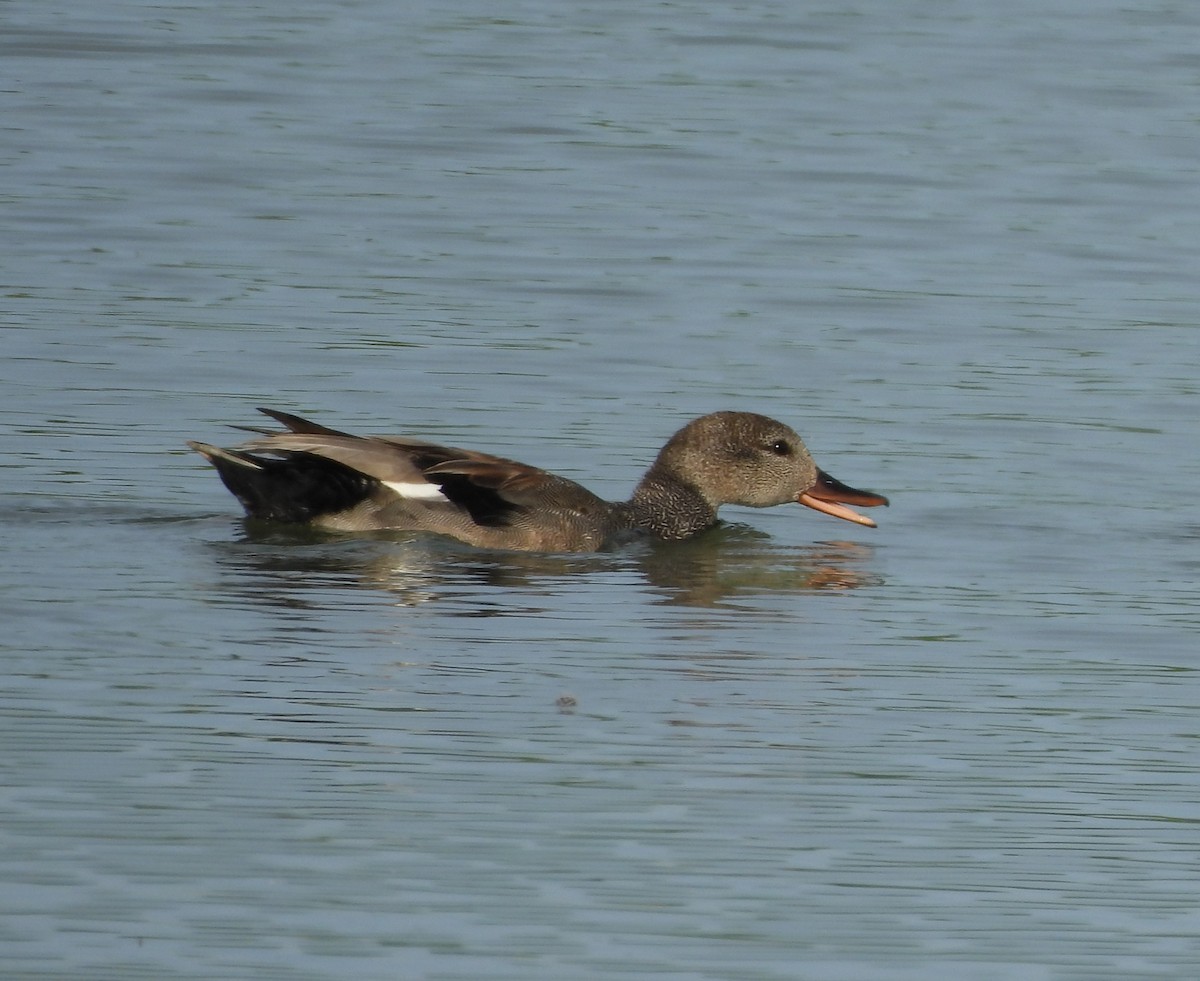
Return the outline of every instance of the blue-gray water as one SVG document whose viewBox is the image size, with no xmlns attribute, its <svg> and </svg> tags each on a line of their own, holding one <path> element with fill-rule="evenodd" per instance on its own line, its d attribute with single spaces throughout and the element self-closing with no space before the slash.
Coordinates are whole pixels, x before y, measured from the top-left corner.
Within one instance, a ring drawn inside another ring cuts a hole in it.
<svg viewBox="0 0 1200 981">
<path fill-rule="evenodd" d="M 1200 386 L 1200 8 L 1162 2 L 856 0 L 840 5 L 549 2 L 206 4 L 50 0 L 0 8 L 3 344 L 0 617 L 0 961 L 20 979 L 679 979 L 880 981 L 1180 978 L 1200 972 L 1197 397 Z M 613 498 L 626 494 L 663 439 L 689 417 L 721 407 L 761 411 L 794 424 L 831 474 L 893 497 L 874 532 L 796 508 L 727 512 L 725 527 L 692 543 L 566 558 L 490 554 L 422 538 L 326 539 L 246 528 L 232 499 L 182 440 L 234 441 L 260 403 L 307 413 L 337 428 L 419 434 L 550 466 Z"/>
</svg>

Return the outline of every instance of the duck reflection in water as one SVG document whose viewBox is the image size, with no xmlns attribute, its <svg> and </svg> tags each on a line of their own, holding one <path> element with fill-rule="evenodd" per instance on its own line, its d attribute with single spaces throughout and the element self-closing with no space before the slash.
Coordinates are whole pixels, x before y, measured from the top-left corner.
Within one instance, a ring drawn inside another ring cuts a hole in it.
<svg viewBox="0 0 1200 981">
<path fill-rule="evenodd" d="M 293 608 L 327 604 L 331 588 L 371 589 L 390 593 L 396 605 L 411 606 L 454 600 L 457 615 L 498 616 L 538 612 L 527 606 L 567 589 L 578 589 L 581 582 L 614 577 L 651 593 L 651 603 L 704 607 L 728 606 L 763 596 L 802 592 L 847 590 L 880 584 L 883 580 L 872 568 L 873 546 L 839 540 L 802 546 L 773 544 L 770 536 L 746 524 L 726 523 L 683 543 L 633 542 L 609 551 L 584 554 L 555 554 L 485 551 L 466 547 L 449 540 L 417 534 L 389 532 L 350 536 L 245 519 L 240 541 L 212 543 L 220 554 L 219 565 L 242 581 L 236 591 L 256 602 Z M 496 601 L 496 591 L 523 597 L 519 609 Z"/>
</svg>

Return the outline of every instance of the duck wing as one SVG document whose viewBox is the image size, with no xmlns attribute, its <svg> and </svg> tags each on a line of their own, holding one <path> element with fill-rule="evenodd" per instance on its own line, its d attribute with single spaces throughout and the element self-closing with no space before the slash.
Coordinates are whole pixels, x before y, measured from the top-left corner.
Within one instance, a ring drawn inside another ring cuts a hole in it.
<svg viewBox="0 0 1200 981">
<path fill-rule="evenodd" d="M 269 432 L 240 446 L 238 450 L 284 457 L 299 453 L 332 461 L 378 483 L 381 493 L 376 499 L 383 513 L 400 511 L 409 516 L 416 509 L 454 508 L 466 512 L 472 522 L 483 527 L 510 526 L 518 516 L 546 507 L 604 505 L 600 500 L 578 484 L 521 462 L 481 452 L 443 445 L 405 436 L 357 436 L 325 427 L 289 413 L 263 409 L 264 413 L 287 427 L 287 432 Z"/>
</svg>

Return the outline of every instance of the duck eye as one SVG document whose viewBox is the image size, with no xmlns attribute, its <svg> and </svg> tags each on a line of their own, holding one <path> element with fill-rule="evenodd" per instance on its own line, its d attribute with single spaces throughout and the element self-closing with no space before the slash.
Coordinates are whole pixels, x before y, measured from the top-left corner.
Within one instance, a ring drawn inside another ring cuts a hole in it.
<svg viewBox="0 0 1200 981">
<path fill-rule="evenodd" d="M 769 449 L 778 456 L 787 456 L 791 454 L 791 446 L 784 440 L 776 440 L 770 445 Z"/>
</svg>

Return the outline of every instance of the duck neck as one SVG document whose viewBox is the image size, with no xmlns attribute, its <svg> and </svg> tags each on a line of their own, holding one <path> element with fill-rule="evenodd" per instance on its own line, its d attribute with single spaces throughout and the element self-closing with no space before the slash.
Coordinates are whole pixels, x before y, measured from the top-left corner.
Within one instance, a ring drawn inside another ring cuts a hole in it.
<svg viewBox="0 0 1200 981">
<path fill-rule="evenodd" d="M 687 538 L 713 525 L 717 519 L 717 509 L 704 498 L 696 488 L 670 475 L 652 470 L 640 482 L 629 501 L 620 506 L 628 526 L 662 539 L 675 540 Z"/>
</svg>

